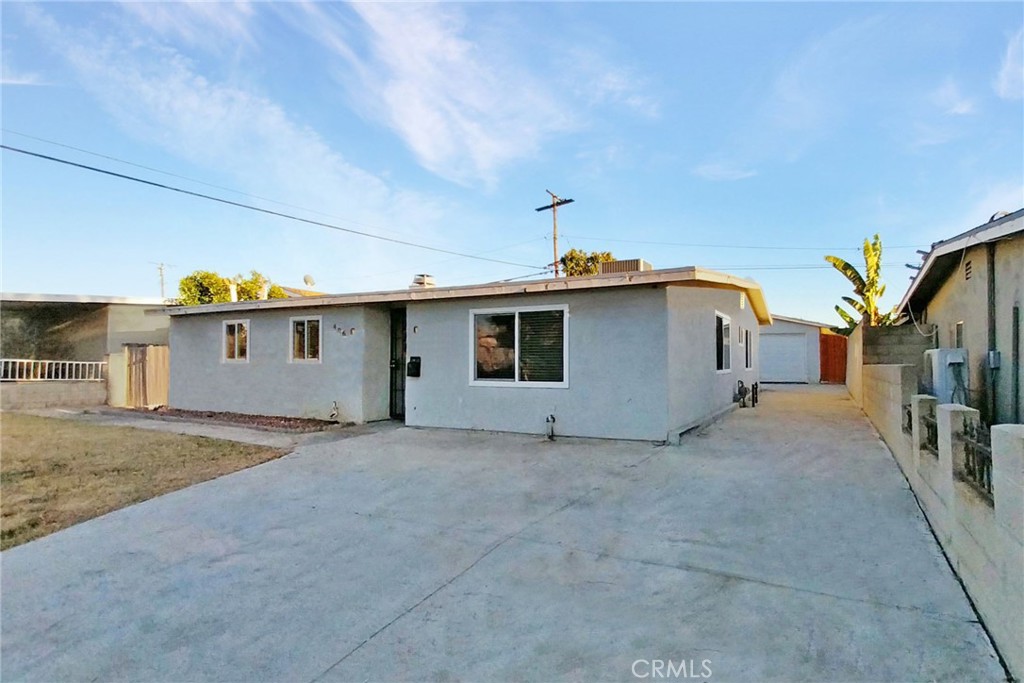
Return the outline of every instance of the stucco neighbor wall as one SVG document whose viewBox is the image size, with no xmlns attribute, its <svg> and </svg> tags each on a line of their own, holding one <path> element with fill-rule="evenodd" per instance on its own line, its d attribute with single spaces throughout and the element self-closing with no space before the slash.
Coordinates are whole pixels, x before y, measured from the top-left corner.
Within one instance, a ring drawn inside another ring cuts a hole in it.
<svg viewBox="0 0 1024 683">
<path fill-rule="evenodd" d="M 987 244 L 968 247 L 959 265 L 936 292 L 927 306 L 927 320 L 938 329 L 938 347 L 953 346 L 953 330 L 956 322 L 964 321 L 964 345 L 969 354 L 969 405 L 986 413 L 986 356 L 988 348 L 988 277 Z M 994 422 L 1023 422 L 1024 415 L 1014 415 L 1012 403 L 1012 310 L 1015 305 L 1024 309 L 1024 235 L 1019 234 L 996 243 L 995 252 L 996 294 L 996 348 L 1002 352 L 1002 368 L 997 375 L 997 413 Z M 1019 390 L 1024 398 L 1024 370 L 1019 377 Z M 971 265 L 971 279 L 965 279 L 965 266 L 969 261 Z"/>
<path fill-rule="evenodd" d="M 668 287 L 667 292 L 668 326 L 668 427 L 674 435 L 710 419 L 733 405 L 733 398 L 739 379 L 749 388 L 758 378 L 759 324 L 749 305 L 740 308 L 741 294 L 736 291 L 690 287 Z M 715 338 L 716 310 L 731 318 L 731 369 L 727 372 L 717 372 Z M 745 369 L 745 347 L 739 344 L 740 327 L 751 332 L 751 342 L 753 346 L 752 369 Z"/>
<path fill-rule="evenodd" d="M 364 387 L 379 386 L 376 369 L 370 369 L 367 382 L 367 360 L 377 357 L 369 346 L 388 348 L 386 326 L 382 332 L 379 314 L 362 307 L 311 308 L 184 316 L 172 318 L 169 337 L 171 349 L 169 403 L 174 408 L 327 419 L 335 400 L 339 405 L 338 421 L 358 423 L 382 417 L 364 393 Z M 321 362 L 290 362 L 290 317 L 322 315 Z M 249 319 L 249 363 L 223 362 L 223 321 Z M 386 383 L 383 401 L 387 400 Z"/>
<path fill-rule="evenodd" d="M 546 431 L 545 418 L 552 413 L 556 418 L 555 433 L 564 435 L 651 440 L 665 440 L 667 434 L 666 329 L 666 289 L 630 289 L 559 293 L 408 304 L 408 355 L 422 357 L 422 375 L 406 382 L 406 423 L 413 426 L 477 429 L 541 434 Z M 568 388 L 538 388 L 523 386 L 494 387 L 470 385 L 471 351 L 470 310 L 479 309 L 545 305 L 568 305 Z"/>
</svg>

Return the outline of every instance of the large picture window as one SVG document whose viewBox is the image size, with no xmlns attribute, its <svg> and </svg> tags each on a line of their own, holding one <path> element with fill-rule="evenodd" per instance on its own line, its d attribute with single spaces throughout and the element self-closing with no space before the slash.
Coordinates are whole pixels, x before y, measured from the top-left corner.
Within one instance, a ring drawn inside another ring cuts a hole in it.
<svg viewBox="0 0 1024 683">
<path fill-rule="evenodd" d="M 222 345 L 224 362 L 248 362 L 248 340 L 249 320 L 244 320 L 224 321 L 223 330 L 223 341 Z"/>
<path fill-rule="evenodd" d="M 730 371 L 731 367 L 731 321 L 729 317 L 716 312 L 716 367 L 717 371 L 722 372 Z"/>
<path fill-rule="evenodd" d="M 471 311 L 471 336 L 472 348 L 470 383 L 480 385 L 510 385 L 567 387 L 567 307 L 562 306 Z"/>
<path fill-rule="evenodd" d="M 291 318 L 291 351 L 290 360 L 295 361 L 309 361 L 318 362 L 320 358 L 321 335 L 320 331 L 321 325 L 321 317 L 316 317 Z"/>
</svg>

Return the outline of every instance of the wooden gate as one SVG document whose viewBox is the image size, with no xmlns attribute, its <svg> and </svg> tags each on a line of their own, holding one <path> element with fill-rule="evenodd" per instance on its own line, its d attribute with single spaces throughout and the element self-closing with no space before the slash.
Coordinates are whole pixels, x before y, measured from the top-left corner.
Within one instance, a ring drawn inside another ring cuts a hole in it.
<svg viewBox="0 0 1024 683">
<path fill-rule="evenodd" d="M 820 382 L 825 383 L 833 383 L 846 384 L 847 337 L 836 334 L 819 334 L 820 360 Z"/>
<path fill-rule="evenodd" d="M 127 368 L 127 393 L 126 402 L 128 407 L 137 408 L 153 407 L 167 404 L 168 398 L 169 363 L 169 347 L 164 345 L 125 345 Z"/>
</svg>

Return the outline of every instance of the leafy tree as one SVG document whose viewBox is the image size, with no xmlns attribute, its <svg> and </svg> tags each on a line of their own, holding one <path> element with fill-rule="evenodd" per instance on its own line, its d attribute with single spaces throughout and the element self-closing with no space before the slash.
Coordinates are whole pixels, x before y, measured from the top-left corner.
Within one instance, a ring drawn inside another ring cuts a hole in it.
<svg viewBox="0 0 1024 683">
<path fill-rule="evenodd" d="M 834 256 L 825 256 L 825 260 L 846 277 L 854 285 L 854 292 L 860 300 L 847 296 L 841 297 L 860 317 L 856 317 L 839 305 L 835 305 L 835 310 L 851 330 L 862 320 L 870 326 L 884 326 L 896 324 L 897 311 L 895 307 L 889 312 L 881 312 L 877 306 L 885 291 L 885 285 L 881 283 L 882 243 L 879 235 L 875 234 L 873 240 L 864 239 L 863 252 L 865 263 L 865 274 L 863 275 L 852 265 L 841 258 Z"/>
<path fill-rule="evenodd" d="M 243 278 L 240 274 L 229 280 L 212 271 L 197 270 L 179 281 L 179 297 L 176 303 L 187 306 L 214 303 L 222 303 L 231 301 L 229 282 L 237 282 L 237 295 L 239 301 L 255 300 L 259 299 L 261 287 L 270 281 L 254 269 L 248 278 Z M 287 296 L 280 286 L 271 283 L 267 298 L 286 298 Z"/>
<path fill-rule="evenodd" d="M 599 274 L 599 263 L 614 261 L 615 257 L 609 252 L 587 252 L 573 248 L 568 251 L 558 260 L 566 276 L 589 276 Z"/>
</svg>

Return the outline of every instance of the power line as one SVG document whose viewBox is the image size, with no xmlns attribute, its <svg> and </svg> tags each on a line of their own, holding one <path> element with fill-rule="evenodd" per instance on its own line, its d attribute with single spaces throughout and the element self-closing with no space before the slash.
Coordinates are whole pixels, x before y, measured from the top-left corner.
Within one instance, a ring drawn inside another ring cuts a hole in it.
<svg viewBox="0 0 1024 683">
<path fill-rule="evenodd" d="M 698 267 L 720 270 L 801 270 L 826 269 L 833 269 L 832 265 L 815 265 L 807 264 L 805 265 L 728 265 L 706 266 L 700 266 Z M 900 264 L 884 264 L 884 267 L 898 267 Z"/>
<path fill-rule="evenodd" d="M 455 256 L 538 270 L 544 266 L 525 264 L 475 255 L 383 236 L 339 226 L 324 222 L 292 215 L 281 212 L 189 190 L 68 160 L 14 147 L 0 143 L 0 148 L 26 155 L 154 187 L 278 217 L 327 228 L 378 240 Z"/>
<path fill-rule="evenodd" d="M 108 160 L 156 173 L 184 180 L 201 185 L 266 202 L 323 216 L 329 217 L 344 223 L 370 229 L 397 234 L 408 234 L 397 231 L 348 219 L 338 215 L 274 199 L 201 180 L 195 178 L 131 161 L 125 159 L 25 133 L 7 128 L 0 128 L 4 132 Z"/>
<path fill-rule="evenodd" d="M 861 251 L 860 247 L 819 247 L 785 246 L 748 245 L 722 244 L 707 244 L 672 242 L 636 240 L 600 237 L 582 236 L 571 234 L 563 234 L 564 237 L 585 240 L 622 243 L 639 244 L 661 246 L 671 246 L 701 248 L 746 249 L 753 250 L 779 250 L 783 251 L 798 250 L 825 251 Z M 886 247 L 890 249 L 913 248 L 931 245 L 899 245 Z"/>
</svg>

